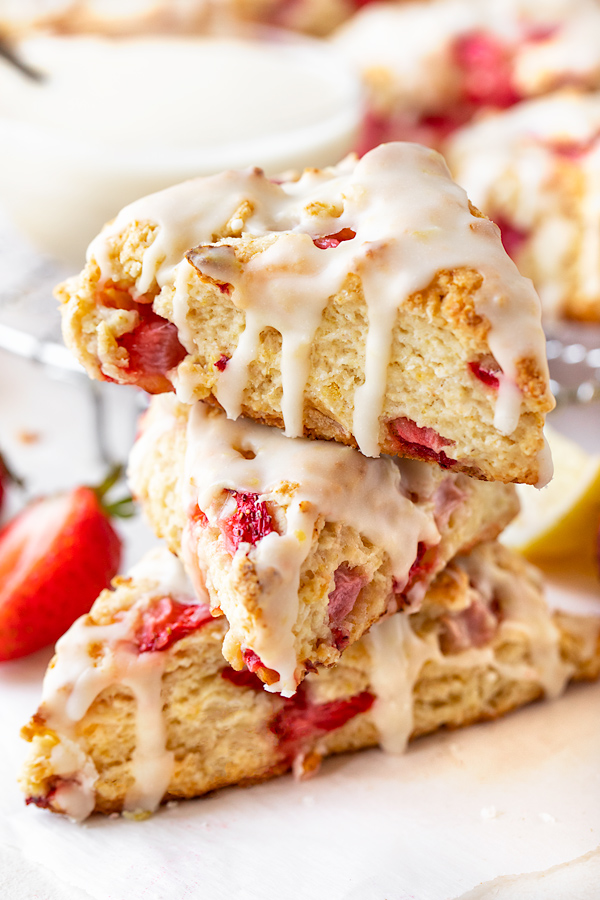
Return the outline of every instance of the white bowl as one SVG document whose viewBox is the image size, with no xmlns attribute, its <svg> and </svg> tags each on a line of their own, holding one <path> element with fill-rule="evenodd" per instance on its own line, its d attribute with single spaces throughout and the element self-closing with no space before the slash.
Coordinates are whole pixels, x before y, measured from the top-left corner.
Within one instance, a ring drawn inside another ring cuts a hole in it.
<svg viewBox="0 0 600 900">
<path fill-rule="evenodd" d="M 273 30 L 262 30 L 259 37 L 133 38 L 119 40 L 95 37 L 37 37 L 22 42 L 18 51 L 29 64 L 48 74 L 40 84 L 27 79 L 7 64 L 0 61 L 0 200 L 10 216 L 41 248 L 74 265 L 81 264 L 87 243 L 120 208 L 134 199 L 187 178 L 257 164 L 272 174 L 288 169 L 334 164 L 353 147 L 362 111 L 362 99 L 357 76 L 326 44 Z"/>
</svg>

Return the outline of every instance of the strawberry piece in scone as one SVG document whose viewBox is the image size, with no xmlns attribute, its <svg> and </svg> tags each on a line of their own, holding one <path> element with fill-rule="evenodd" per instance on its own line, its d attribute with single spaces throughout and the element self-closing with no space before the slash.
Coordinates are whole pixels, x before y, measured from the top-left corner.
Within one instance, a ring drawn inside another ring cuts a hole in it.
<svg viewBox="0 0 600 900">
<path fill-rule="evenodd" d="M 416 144 L 384 144 L 359 159 L 350 158 L 330 170 L 307 170 L 298 180 L 272 181 L 258 169 L 199 178 L 138 201 L 123 210 L 90 245 L 85 271 L 59 288 L 65 339 L 92 377 L 139 385 L 152 393 L 174 390 L 184 404 L 201 398 L 221 406 L 232 420 L 242 416 L 282 429 L 290 437 L 310 436 L 356 447 L 366 456 L 392 455 L 443 462 L 448 468 L 490 481 L 543 483 L 550 477 L 542 431 L 545 413 L 552 407 L 538 297 L 505 252 L 497 228 L 471 206 L 463 190 L 451 180 L 441 156 Z M 496 390 L 471 375 L 472 365 L 488 358 L 498 381 Z"/>
<path fill-rule="evenodd" d="M 222 412 L 199 401 L 191 407 L 179 403 L 171 394 L 153 399 L 130 459 L 130 482 L 157 535 L 166 538 L 171 550 L 181 557 L 198 590 L 207 588 L 213 612 L 225 615 L 229 627 L 223 646 L 226 658 L 236 670 L 246 666 L 272 690 L 289 696 L 314 666 L 330 666 L 383 615 L 398 608 L 417 608 L 429 582 L 456 552 L 498 534 L 516 513 L 517 503 L 512 485 L 485 483 L 429 462 L 386 457 L 371 459 L 340 443 L 288 438 L 278 430 L 246 420 L 230 421 Z M 432 436 L 403 423 L 404 437 L 438 446 Z"/>
<path fill-rule="evenodd" d="M 46 674 L 41 705 L 22 733 L 33 744 L 20 781 L 29 803 L 81 820 L 92 812 L 146 814 L 167 800 L 195 797 L 224 786 L 268 779 L 292 767 L 299 778 L 315 774 L 324 756 L 379 744 L 388 752 L 401 753 L 409 739 L 445 727 L 455 727 L 495 717 L 544 695 L 557 697 L 570 678 L 596 678 L 600 673 L 600 620 L 548 611 L 538 573 L 516 554 L 494 543 L 481 545 L 469 555 L 457 558 L 431 585 L 418 613 L 400 612 L 377 624 L 347 651 L 337 666 L 309 675 L 291 699 L 264 692 L 261 680 L 246 667 L 238 672 L 228 665 L 221 650 L 227 622 L 222 618 L 213 619 L 201 599 L 195 599 L 176 558 L 163 549 L 151 553 L 125 578 L 115 579 L 113 590 L 103 592 L 88 615 L 77 621 L 57 645 L 57 653 Z M 163 644 L 165 613 L 175 628 L 169 641 Z"/>
</svg>

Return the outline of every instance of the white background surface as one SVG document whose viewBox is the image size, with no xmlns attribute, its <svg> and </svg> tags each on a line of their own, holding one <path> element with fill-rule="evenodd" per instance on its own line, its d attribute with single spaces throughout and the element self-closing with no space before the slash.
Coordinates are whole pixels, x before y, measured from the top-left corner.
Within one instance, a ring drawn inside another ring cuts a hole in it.
<svg viewBox="0 0 600 900">
<path fill-rule="evenodd" d="M 600 685 L 577 686 L 555 703 L 538 704 L 498 722 L 419 740 L 403 758 L 389 758 L 375 750 L 326 762 L 317 778 L 299 785 L 289 777 L 248 789 L 233 789 L 165 810 L 145 822 L 95 818 L 82 827 L 33 807 L 25 808 L 14 778 L 27 747 L 17 734 L 38 704 L 42 674 L 51 652 L 45 650 L 30 659 L 0 665 L 0 893 L 2 900 L 186 900 L 316 900 L 453 900 L 459 896 L 505 900 L 599 900 L 600 884 Z M 91 418 L 85 386 L 52 380 L 30 364 L 0 354 L 0 444 L 17 470 L 27 475 L 34 494 L 95 479 L 102 471 L 91 440 Z M 124 455 L 133 435 L 134 395 L 121 387 L 111 392 L 114 452 Z M 554 423 L 573 431 L 589 449 L 600 446 L 600 420 L 597 407 L 558 415 Z M 127 528 L 131 562 L 151 540 L 142 523 Z M 23 443 L 24 432 L 38 434 L 35 443 Z"/>
</svg>

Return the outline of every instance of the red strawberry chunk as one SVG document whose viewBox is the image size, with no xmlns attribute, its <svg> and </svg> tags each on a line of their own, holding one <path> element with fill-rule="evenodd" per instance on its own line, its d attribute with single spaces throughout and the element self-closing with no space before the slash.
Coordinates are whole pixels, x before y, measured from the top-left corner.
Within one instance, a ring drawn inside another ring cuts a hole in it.
<svg viewBox="0 0 600 900">
<path fill-rule="evenodd" d="M 428 546 L 423 542 L 419 542 L 417 548 L 417 555 L 409 571 L 407 586 L 414 582 L 415 579 L 427 571 L 428 567 L 423 560 Z"/>
<path fill-rule="evenodd" d="M 476 377 L 487 386 L 495 389 L 499 389 L 499 372 L 497 369 L 496 371 L 486 368 L 476 361 L 473 361 L 468 364 L 469 369 L 473 374 Z"/>
<path fill-rule="evenodd" d="M 67 780 L 60 778 L 56 778 L 54 784 L 45 796 L 40 796 L 36 797 L 30 796 L 26 797 L 25 802 L 26 805 L 34 805 L 42 809 L 50 809 L 52 801 L 57 792 L 58 788 L 63 784 L 69 783 Z"/>
<path fill-rule="evenodd" d="M 441 436 L 433 428 L 417 426 L 415 422 L 405 417 L 400 417 L 388 423 L 388 430 L 394 442 L 397 452 L 421 459 L 434 460 L 443 468 L 450 468 L 456 464 L 456 460 L 451 459 L 441 448 L 455 444 L 454 442 Z"/>
<path fill-rule="evenodd" d="M 367 577 L 344 563 L 335 571 L 334 576 L 335 588 L 329 595 L 328 610 L 330 623 L 339 625 L 351 611 L 361 590 L 368 582 Z"/>
<path fill-rule="evenodd" d="M 118 570 L 121 554 L 121 541 L 101 507 L 95 493 L 90 488 L 80 487 L 70 492 L 32 502 L 0 532 L 0 660 L 13 659 L 33 652 L 57 640 L 78 616 L 88 611 L 101 590 L 107 587 Z"/>
<path fill-rule="evenodd" d="M 418 427 L 415 422 L 405 417 L 400 417 L 392 422 L 397 436 L 410 443 L 414 443 L 437 452 L 441 450 L 444 446 L 448 446 L 454 443 L 454 442 L 441 436 L 433 429 L 429 427 Z"/>
<path fill-rule="evenodd" d="M 196 505 L 190 517 L 193 523 L 202 527 L 206 527 L 208 524 L 208 519 L 204 512 Z"/>
<path fill-rule="evenodd" d="M 434 515 L 436 524 L 439 530 L 446 528 L 455 510 L 459 508 L 465 500 L 467 495 L 464 491 L 457 487 L 452 477 L 444 479 L 436 490 L 433 496 L 434 506 Z"/>
<path fill-rule="evenodd" d="M 346 228 L 335 234 L 321 237 L 313 239 L 313 243 L 320 249 L 328 249 L 337 247 L 342 242 L 353 239 L 355 237 L 355 233 L 352 229 Z"/>
<path fill-rule="evenodd" d="M 324 704 L 313 704 L 308 701 L 305 691 L 300 688 L 294 696 L 284 701 L 284 705 L 274 717 L 269 726 L 270 731 L 278 738 L 280 745 L 288 755 L 296 755 L 304 742 L 318 735 L 323 734 L 341 727 L 358 714 L 365 712 L 371 707 L 375 699 L 374 695 L 367 691 L 346 699 L 335 700 Z"/>
<path fill-rule="evenodd" d="M 351 697 L 318 704 L 311 703 L 308 699 L 305 685 L 301 684 L 293 698 L 281 698 L 281 706 L 269 724 L 269 730 L 278 738 L 280 747 L 287 757 L 291 759 L 301 752 L 303 744 L 310 739 L 341 727 L 357 715 L 369 710 L 375 700 L 375 696 L 369 691 L 364 691 Z M 259 677 L 245 669 L 238 672 L 226 666 L 220 673 L 223 678 L 236 686 L 262 691 L 264 686 Z"/>
<path fill-rule="evenodd" d="M 242 652 L 244 662 L 248 669 L 251 673 L 255 673 L 259 669 L 264 667 L 262 662 L 257 654 L 253 650 L 247 649 Z"/>
<path fill-rule="evenodd" d="M 512 82 L 512 50 L 492 35 L 480 32 L 459 37 L 453 47 L 455 61 L 462 71 L 463 83 L 463 93 L 466 100 L 476 105 L 488 105 L 503 108 L 513 105 L 521 99 Z"/>
<path fill-rule="evenodd" d="M 142 622 L 136 633 L 135 638 L 140 653 L 166 650 L 177 641 L 197 630 L 213 619 L 210 609 L 206 604 L 187 604 L 177 601 L 170 597 L 164 597 L 154 601 L 142 612 Z"/>
<path fill-rule="evenodd" d="M 228 517 L 221 520 L 219 524 L 224 537 L 227 551 L 233 555 L 237 550 L 241 543 L 248 543 L 253 546 L 269 533 L 276 531 L 276 529 L 265 502 L 260 500 L 258 494 L 230 491 L 236 502 L 236 511 Z"/>
<path fill-rule="evenodd" d="M 257 675 L 247 669 L 242 669 L 241 671 L 237 671 L 227 665 L 221 672 L 221 676 L 226 680 L 238 687 L 247 687 L 258 691 L 262 691 L 264 687 L 263 683 Z"/>
<path fill-rule="evenodd" d="M 222 354 L 218 360 L 214 364 L 215 368 L 219 371 L 224 371 L 229 361 L 230 357 L 224 354 Z"/>
<path fill-rule="evenodd" d="M 527 231 L 518 227 L 501 217 L 494 217 L 494 220 L 500 229 L 502 243 L 507 253 L 514 259 L 518 254 L 529 236 Z"/>
<path fill-rule="evenodd" d="M 335 646 L 340 650 L 344 649 L 350 640 L 348 630 L 343 627 L 343 622 L 352 610 L 361 590 L 369 581 L 359 570 L 353 569 L 344 563 L 334 572 L 334 579 L 335 585 L 334 589 L 329 595 L 328 609 L 329 623 L 334 639 Z"/>
<path fill-rule="evenodd" d="M 129 374 L 135 376 L 159 375 L 164 376 L 185 357 L 187 352 L 178 339 L 178 330 L 174 324 L 155 314 L 151 309 L 146 307 L 147 311 L 140 310 L 141 320 L 134 330 L 123 335 L 118 341 L 119 345 L 127 350 L 129 356 L 128 367 Z"/>
<path fill-rule="evenodd" d="M 441 620 L 440 645 L 444 653 L 456 653 L 475 647 L 481 647 L 487 645 L 492 639 L 498 627 L 498 616 L 477 597 L 468 608 L 457 613 L 444 616 Z"/>
</svg>

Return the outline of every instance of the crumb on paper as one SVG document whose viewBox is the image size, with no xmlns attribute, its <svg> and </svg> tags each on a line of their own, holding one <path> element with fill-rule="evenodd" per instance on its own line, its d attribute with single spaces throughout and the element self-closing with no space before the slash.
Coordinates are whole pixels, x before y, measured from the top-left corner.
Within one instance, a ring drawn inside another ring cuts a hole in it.
<svg viewBox="0 0 600 900">
<path fill-rule="evenodd" d="M 179 806 L 179 802 L 175 800 L 171 800 L 166 803 L 166 808 L 169 809 L 174 809 L 178 807 Z"/>
<path fill-rule="evenodd" d="M 39 432 L 25 429 L 21 429 L 23 430 L 18 431 L 16 435 L 18 441 L 23 444 L 29 445 L 37 443 L 41 440 L 41 433 Z"/>
<path fill-rule="evenodd" d="M 464 764 L 464 760 L 459 747 L 456 742 L 452 742 L 448 744 L 448 750 L 450 755 L 458 764 L 462 765 Z"/>
<path fill-rule="evenodd" d="M 122 812 L 122 816 L 126 819 L 134 821 L 144 821 L 152 816 L 152 812 L 148 810 L 142 810 L 130 811 L 126 810 Z"/>
<path fill-rule="evenodd" d="M 498 817 L 498 812 L 495 806 L 491 805 L 492 806 L 482 808 L 480 811 L 480 815 L 482 819 L 486 820 L 490 820 Z"/>
<path fill-rule="evenodd" d="M 556 822 L 556 818 L 549 813 L 545 812 L 538 812 L 538 816 L 541 821 L 545 823 L 552 824 Z"/>
</svg>

